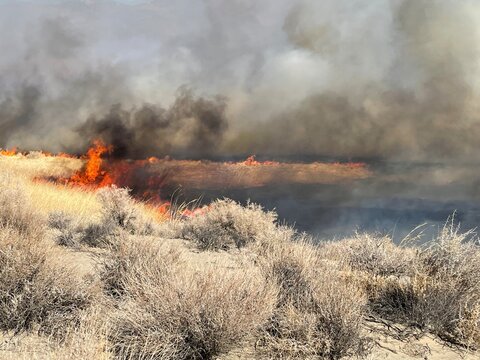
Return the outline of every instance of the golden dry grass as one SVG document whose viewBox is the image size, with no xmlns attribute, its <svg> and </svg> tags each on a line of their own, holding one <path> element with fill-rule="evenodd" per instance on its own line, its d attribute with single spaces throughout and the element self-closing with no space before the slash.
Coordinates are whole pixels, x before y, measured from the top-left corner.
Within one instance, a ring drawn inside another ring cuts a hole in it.
<svg viewBox="0 0 480 360">
<path fill-rule="evenodd" d="M 83 165 L 83 160 L 73 158 L 69 158 L 46 156 L 41 155 L 31 156 L 18 155 L 12 156 L 4 156 L 0 155 L 0 168 L 3 171 L 8 171 L 24 178 L 43 177 L 68 177 L 74 172 L 80 169 Z"/>
<path fill-rule="evenodd" d="M 49 182 L 47 178 L 67 178 L 80 169 L 85 164 L 83 160 L 73 158 L 53 157 L 40 155 L 31 157 L 21 155 L 13 156 L 0 156 L 0 174 L 10 174 L 15 182 L 22 185 L 30 202 L 35 205 L 36 210 L 42 214 L 47 215 L 53 212 L 63 212 L 77 217 L 82 221 L 93 221 L 100 219 L 102 206 L 95 191 L 91 189 Z M 153 220 L 165 220 L 165 216 L 161 214 L 152 205 L 141 203 L 135 203 L 136 207 L 149 218 Z"/>
<path fill-rule="evenodd" d="M 39 157 L 31 158 L 21 155 L 16 156 L 0 156 L 0 170 L 1 174 L 10 174 L 14 182 L 20 185 L 25 189 L 26 195 L 30 201 L 40 213 L 46 215 L 53 211 L 62 211 L 82 217 L 88 217 L 98 215 L 100 210 L 100 205 L 93 192 L 85 189 L 68 186 L 63 186 L 50 183 L 40 179 L 51 177 L 68 177 L 83 166 L 83 161 L 78 159 L 40 156 Z"/>
</svg>

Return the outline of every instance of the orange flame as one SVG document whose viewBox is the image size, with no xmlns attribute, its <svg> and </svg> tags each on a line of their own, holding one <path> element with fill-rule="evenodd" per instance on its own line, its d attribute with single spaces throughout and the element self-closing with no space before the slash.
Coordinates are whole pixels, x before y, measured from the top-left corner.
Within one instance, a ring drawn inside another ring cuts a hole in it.
<svg viewBox="0 0 480 360">
<path fill-rule="evenodd" d="M 144 161 L 131 162 L 123 161 L 118 161 L 106 164 L 102 158 L 106 154 L 112 152 L 112 147 L 106 145 L 100 140 L 95 140 L 87 152 L 86 157 L 87 161 L 84 167 L 69 178 L 64 180 L 68 184 L 93 188 L 99 188 L 109 186 L 114 184 L 121 187 L 130 185 L 133 181 L 132 177 L 138 169 L 145 165 L 155 163 L 158 159 L 151 157 Z M 163 202 L 158 194 L 158 189 L 161 187 L 163 179 L 160 177 L 151 177 L 146 180 L 149 190 L 144 192 L 143 196 L 136 196 L 141 200 L 146 200 L 151 203 L 151 207 L 157 212 L 159 219 L 165 219 L 170 217 L 170 202 Z M 68 154 L 62 154 L 61 157 L 68 157 Z"/>
<path fill-rule="evenodd" d="M 60 152 L 55 155 L 49 154 L 46 156 L 54 156 L 62 158 L 76 158 L 76 156 L 74 155 L 69 154 L 64 152 Z"/>
<path fill-rule="evenodd" d="M 70 178 L 66 182 L 77 185 L 85 185 L 98 187 L 102 187 L 112 185 L 113 181 L 108 173 L 102 169 L 102 164 L 103 162 L 102 157 L 105 153 L 109 153 L 112 150 L 110 146 L 106 146 L 101 140 L 95 140 L 92 147 L 87 152 L 87 162 L 84 168 L 76 173 Z"/>
<path fill-rule="evenodd" d="M 205 205 L 205 206 L 193 208 L 194 209 L 184 209 L 182 212 L 182 216 L 187 217 L 193 217 L 201 215 L 203 215 L 209 211 L 210 210 L 210 206 L 209 205 Z"/>
<path fill-rule="evenodd" d="M 256 160 L 256 156 L 255 155 L 251 155 L 244 161 L 239 163 L 247 166 L 251 166 L 270 165 L 279 165 L 279 162 L 273 161 L 265 161 L 261 162 Z"/>
<path fill-rule="evenodd" d="M 18 148 L 14 147 L 9 150 L 8 149 L 2 150 L 0 150 L 0 155 L 7 156 L 15 156 L 17 153 L 17 149 Z"/>
</svg>

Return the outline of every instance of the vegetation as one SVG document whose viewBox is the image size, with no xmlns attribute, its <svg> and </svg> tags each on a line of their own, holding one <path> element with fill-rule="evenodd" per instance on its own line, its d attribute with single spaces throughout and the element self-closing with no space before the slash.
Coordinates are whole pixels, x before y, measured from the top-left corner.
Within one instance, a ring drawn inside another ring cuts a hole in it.
<svg viewBox="0 0 480 360">
<path fill-rule="evenodd" d="M 480 346 L 480 249 L 472 233 L 461 234 L 452 218 L 433 240 L 421 246 L 412 242 L 396 245 L 388 237 L 372 234 L 359 234 L 353 238 L 319 244 L 309 237 L 276 223 L 276 214 L 253 204 L 244 206 L 227 199 L 215 201 L 204 212 L 188 217 L 180 217 L 161 223 L 155 222 L 145 207 L 132 199 L 127 190 L 113 187 L 94 192 L 34 182 L 18 173 L 2 170 L 0 189 L 0 331 L 5 341 L 0 350 L 0 358 L 13 358 L 20 353 L 56 359 L 212 359 L 244 354 L 245 358 L 316 359 L 336 359 L 368 356 L 376 351 L 370 323 L 385 324 L 384 331 L 403 330 L 394 336 L 433 334 L 450 345 L 474 351 Z M 69 203 L 70 196 L 79 200 Z"/>
</svg>

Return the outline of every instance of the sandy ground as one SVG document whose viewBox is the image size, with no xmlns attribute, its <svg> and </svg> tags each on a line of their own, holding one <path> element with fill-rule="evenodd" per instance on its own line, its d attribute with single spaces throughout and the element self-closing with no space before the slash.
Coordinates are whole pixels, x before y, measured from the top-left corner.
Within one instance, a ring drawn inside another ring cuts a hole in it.
<svg viewBox="0 0 480 360">
<path fill-rule="evenodd" d="M 474 353 L 447 345 L 439 339 L 431 334 L 427 334 L 418 339 L 414 337 L 403 340 L 399 340 L 386 332 L 388 330 L 382 325 L 370 326 L 368 335 L 374 340 L 375 346 L 372 353 L 368 358 L 374 360 L 386 359 L 391 360 L 417 359 L 434 360 L 454 360 L 459 359 L 469 360 L 480 359 L 480 354 Z"/>
</svg>

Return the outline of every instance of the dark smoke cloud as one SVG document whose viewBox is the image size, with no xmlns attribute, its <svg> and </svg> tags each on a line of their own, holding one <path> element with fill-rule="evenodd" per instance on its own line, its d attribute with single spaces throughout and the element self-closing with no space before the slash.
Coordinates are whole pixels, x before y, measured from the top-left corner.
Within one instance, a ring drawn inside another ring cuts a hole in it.
<svg viewBox="0 0 480 360">
<path fill-rule="evenodd" d="M 144 104 L 142 107 L 128 111 L 122 109 L 120 105 L 114 105 L 106 115 L 101 118 L 91 117 L 79 127 L 78 133 L 83 141 L 84 146 L 97 138 L 113 146 L 113 156 L 124 158 L 139 159 L 151 156 L 173 155 L 206 156 L 212 155 L 221 140 L 227 125 L 225 117 L 225 99 L 218 97 L 212 99 L 196 98 L 191 90 L 185 88 L 181 88 L 175 102 L 167 109 L 153 105 Z"/>
</svg>

